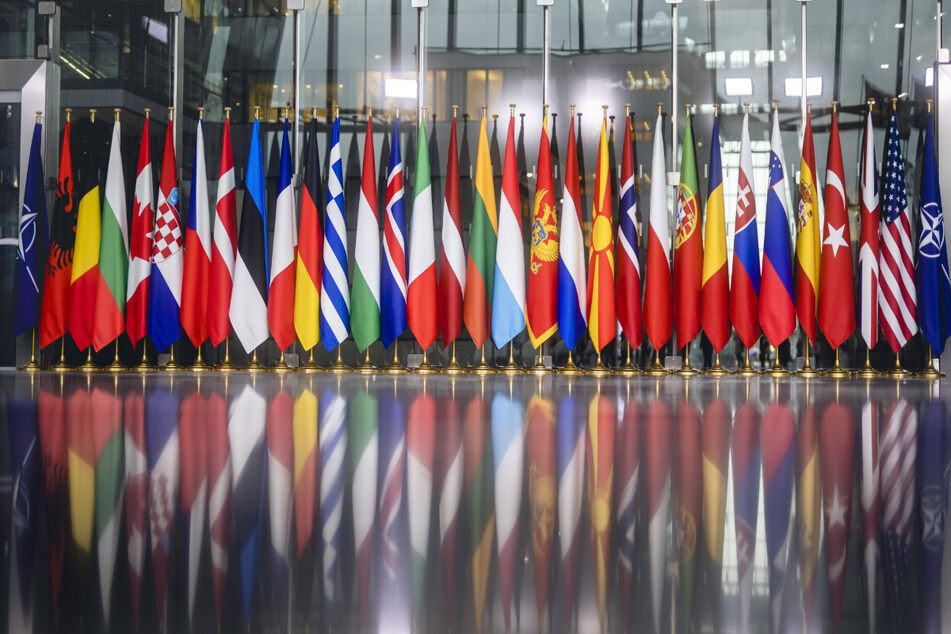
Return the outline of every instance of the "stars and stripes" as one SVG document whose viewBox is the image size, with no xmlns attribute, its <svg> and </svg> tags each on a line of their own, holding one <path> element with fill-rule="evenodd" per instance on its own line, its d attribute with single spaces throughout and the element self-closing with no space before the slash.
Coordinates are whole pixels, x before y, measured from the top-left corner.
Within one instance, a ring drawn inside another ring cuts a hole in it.
<svg viewBox="0 0 951 634">
<path fill-rule="evenodd" d="M 899 623 L 907 600 L 907 572 L 912 540 L 912 521 L 915 499 L 917 460 L 917 444 L 918 416 L 916 410 L 901 398 L 889 406 L 883 415 L 880 439 L 881 471 L 880 487 L 882 504 L 882 518 L 885 588 L 893 623 Z"/>
</svg>

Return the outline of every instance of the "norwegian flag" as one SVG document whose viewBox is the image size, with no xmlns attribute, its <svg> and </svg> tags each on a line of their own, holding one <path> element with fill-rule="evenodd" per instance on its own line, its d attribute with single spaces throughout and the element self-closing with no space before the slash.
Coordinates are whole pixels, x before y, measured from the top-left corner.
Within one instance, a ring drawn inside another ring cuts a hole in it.
<svg viewBox="0 0 951 634">
<path fill-rule="evenodd" d="M 912 516 L 914 508 L 916 479 L 917 447 L 916 443 L 918 420 L 916 411 L 904 400 L 898 400 L 888 408 L 883 417 L 880 437 L 882 518 L 885 579 L 885 587 L 893 624 L 899 625 L 906 602 L 906 577 L 912 538 Z"/>
<path fill-rule="evenodd" d="M 882 199 L 882 214 L 880 262 L 880 276 L 878 306 L 880 322 L 884 336 L 896 354 L 918 330 L 916 319 L 917 302 L 911 229 L 905 184 L 903 160 L 900 148 L 896 113 L 893 111 L 884 158 L 885 172 Z"/>
<path fill-rule="evenodd" d="M 860 329 L 864 340 L 869 349 L 873 348 L 878 341 L 879 251 L 879 233 L 880 215 L 879 211 L 878 174 L 876 165 L 871 110 L 867 114 L 865 136 L 863 145 L 862 168 L 860 185 L 861 221 L 858 270 L 859 274 L 858 287 L 859 315 Z"/>
</svg>

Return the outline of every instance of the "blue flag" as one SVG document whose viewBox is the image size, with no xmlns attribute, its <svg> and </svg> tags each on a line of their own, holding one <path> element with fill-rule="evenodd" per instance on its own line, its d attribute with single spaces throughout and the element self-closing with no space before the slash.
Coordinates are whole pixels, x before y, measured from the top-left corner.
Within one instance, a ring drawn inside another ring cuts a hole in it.
<svg viewBox="0 0 951 634">
<path fill-rule="evenodd" d="M 340 122 L 337 116 L 333 125 L 328 162 L 329 166 L 326 206 L 323 253 L 324 263 L 321 280 L 320 319 L 320 334 L 326 349 L 330 352 L 346 339 L 350 331 L 349 319 L 350 301 L 348 278 L 347 235 L 345 217 L 342 163 L 340 141 Z"/>
<path fill-rule="evenodd" d="M 394 123 L 392 135 L 386 193 L 386 203 L 383 239 L 383 261 L 381 269 L 381 334 L 384 347 L 388 347 L 407 329 L 407 311 L 406 298 L 407 292 L 406 269 L 406 217 L 403 196 L 403 176 L 399 136 L 399 118 Z"/>
<path fill-rule="evenodd" d="M 22 613 L 25 617 L 31 614 L 33 558 L 36 527 L 40 456 L 37 432 L 37 413 L 36 404 L 29 393 L 20 394 L 12 390 L 8 394 L 7 407 L 10 455 L 13 479 L 12 483 L 11 538 L 14 543 L 11 552 L 11 567 L 15 556 L 17 577 Z M 16 597 L 11 588 L 10 601 L 14 601 Z M 34 137 L 35 144 L 39 136 Z"/>
<path fill-rule="evenodd" d="M 935 354 L 940 356 L 944 349 L 945 343 L 951 332 L 951 280 L 949 274 L 944 225 L 932 129 L 932 118 L 929 112 L 925 133 L 924 152 L 919 201 L 918 252 L 916 267 L 916 277 L 918 301 L 917 314 L 921 330 Z"/>
<path fill-rule="evenodd" d="M 14 282 L 15 309 L 13 316 L 13 336 L 16 337 L 39 323 L 48 231 L 47 227 L 46 204 L 43 192 L 43 171 L 41 154 L 42 134 L 42 124 L 35 123 L 30 152 L 22 210 L 19 221 L 18 244 Z"/>
<path fill-rule="evenodd" d="M 940 632 L 942 604 L 941 577 L 945 537 L 946 509 L 945 502 L 947 492 L 944 487 L 944 475 L 945 467 L 943 434 L 947 418 L 946 408 L 942 400 L 934 399 L 924 413 L 918 439 L 920 460 L 920 497 L 922 589 L 921 601 L 923 632 Z"/>
</svg>

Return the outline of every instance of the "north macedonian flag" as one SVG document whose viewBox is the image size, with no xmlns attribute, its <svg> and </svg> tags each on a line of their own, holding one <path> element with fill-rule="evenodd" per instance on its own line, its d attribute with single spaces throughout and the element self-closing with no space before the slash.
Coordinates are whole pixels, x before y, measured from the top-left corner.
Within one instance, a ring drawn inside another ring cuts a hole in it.
<svg viewBox="0 0 951 634">
<path fill-rule="evenodd" d="M 607 125 L 605 116 L 602 125 L 597 162 L 593 209 L 592 216 L 593 220 L 588 272 L 587 304 L 589 332 L 596 351 L 600 352 L 616 335 L 616 318 L 614 296 L 614 265 L 611 197 L 608 162 Z"/>
</svg>

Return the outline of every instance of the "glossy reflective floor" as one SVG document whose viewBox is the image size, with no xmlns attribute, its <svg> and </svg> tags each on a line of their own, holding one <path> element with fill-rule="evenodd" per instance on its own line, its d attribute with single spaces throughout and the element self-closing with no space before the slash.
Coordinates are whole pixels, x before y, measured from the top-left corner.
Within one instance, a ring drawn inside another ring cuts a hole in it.
<svg viewBox="0 0 951 634">
<path fill-rule="evenodd" d="M 2 621 L 11 632 L 183 631 L 350 632 L 604 631 L 621 632 L 936 632 L 951 629 L 951 557 L 943 556 L 951 443 L 945 399 L 951 383 L 905 380 L 641 379 L 464 377 L 277 375 L 35 375 L 0 375 L 4 404 L 0 442 L 0 495 L 12 521 L 3 522 Z"/>
</svg>

